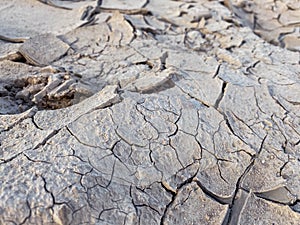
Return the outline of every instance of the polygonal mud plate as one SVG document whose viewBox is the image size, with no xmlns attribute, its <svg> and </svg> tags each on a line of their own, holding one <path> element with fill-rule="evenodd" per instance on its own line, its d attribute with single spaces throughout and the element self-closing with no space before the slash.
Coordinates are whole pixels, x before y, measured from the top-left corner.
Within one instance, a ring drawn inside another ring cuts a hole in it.
<svg viewBox="0 0 300 225">
<path fill-rule="evenodd" d="M 55 36 L 55 35 L 49 33 L 47 34 L 38 35 L 24 42 L 24 44 L 20 47 L 19 51 L 29 63 L 35 65 L 40 66 L 44 66 L 48 65 L 57 60 L 66 54 L 69 48 L 69 45 L 65 43 Z"/>
</svg>

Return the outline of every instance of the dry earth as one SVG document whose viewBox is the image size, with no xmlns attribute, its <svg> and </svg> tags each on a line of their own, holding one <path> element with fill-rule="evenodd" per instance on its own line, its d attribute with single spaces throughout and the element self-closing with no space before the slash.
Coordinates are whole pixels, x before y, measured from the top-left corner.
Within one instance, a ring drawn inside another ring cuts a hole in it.
<svg viewBox="0 0 300 225">
<path fill-rule="evenodd" d="M 0 0 L 0 224 L 102 224 L 207 224 L 218 225 L 253 224 L 300 225 L 300 1 L 298 0 L 234 1 L 210 0 L 72 0 Z"/>
</svg>

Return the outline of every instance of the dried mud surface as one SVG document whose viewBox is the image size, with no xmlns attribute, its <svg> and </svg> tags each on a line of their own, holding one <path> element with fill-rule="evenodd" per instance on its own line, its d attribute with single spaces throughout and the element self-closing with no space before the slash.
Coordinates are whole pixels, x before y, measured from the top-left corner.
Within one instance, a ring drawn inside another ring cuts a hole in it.
<svg viewBox="0 0 300 225">
<path fill-rule="evenodd" d="M 256 224 L 299 224 L 300 216 L 300 2 L 296 0 L 265 1 L 189 0 L 72 0 L 1 0 L 0 6 L 0 224 L 161 224 L 211 224 L 215 225 Z"/>
</svg>

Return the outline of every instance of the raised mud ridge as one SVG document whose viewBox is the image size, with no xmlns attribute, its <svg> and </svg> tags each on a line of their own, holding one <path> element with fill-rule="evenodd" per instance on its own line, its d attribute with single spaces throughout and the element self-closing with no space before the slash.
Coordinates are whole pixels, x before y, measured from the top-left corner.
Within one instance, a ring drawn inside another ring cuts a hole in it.
<svg viewBox="0 0 300 225">
<path fill-rule="evenodd" d="M 278 225 L 299 224 L 300 218 L 300 47 L 300 5 L 298 0 L 264 1 L 180 0 L 97 0 L 0 0 L 0 224 L 104 224 L 162 224 L 202 224 L 215 225 L 274 224 Z"/>
</svg>

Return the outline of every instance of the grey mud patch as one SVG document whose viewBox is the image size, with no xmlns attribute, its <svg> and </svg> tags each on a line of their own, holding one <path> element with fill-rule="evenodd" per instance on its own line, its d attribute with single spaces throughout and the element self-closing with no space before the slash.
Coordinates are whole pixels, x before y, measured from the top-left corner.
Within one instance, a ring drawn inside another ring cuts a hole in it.
<svg viewBox="0 0 300 225">
<path fill-rule="evenodd" d="M 102 0 L 0 0 L 0 224 L 11 225 L 51 224 L 66 225 L 93 224 L 101 225 L 116 224 L 132 225 L 167 224 L 239 225 L 250 224 L 299 224 L 300 218 L 300 91 L 298 38 L 299 26 L 299 4 L 297 0 L 254 1 L 201 0 L 197 1 L 179 0 Z"/>
</svg>

